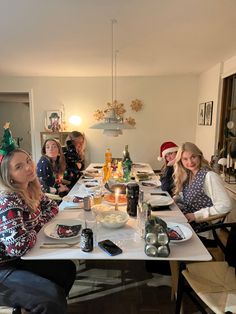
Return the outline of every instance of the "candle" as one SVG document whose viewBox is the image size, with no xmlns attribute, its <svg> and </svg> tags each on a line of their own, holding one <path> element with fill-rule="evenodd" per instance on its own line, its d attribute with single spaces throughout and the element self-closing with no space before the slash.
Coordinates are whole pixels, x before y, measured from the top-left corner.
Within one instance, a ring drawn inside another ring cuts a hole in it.
<svg viewBox="0 0 236 314">
<path fill-rule="evenodd" d="M 118 206 L 119 198 L 120 191 L 118 187 L 115 191 L 115 210 L 118 210 Z"/>
</svg>

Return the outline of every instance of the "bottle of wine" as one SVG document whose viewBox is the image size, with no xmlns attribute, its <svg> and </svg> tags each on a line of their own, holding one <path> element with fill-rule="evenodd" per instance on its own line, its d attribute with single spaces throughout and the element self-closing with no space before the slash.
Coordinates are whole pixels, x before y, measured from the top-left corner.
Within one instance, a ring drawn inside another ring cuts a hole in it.
<svg viewBox="0 0 236 314">
<path fill-rule="evenodd" d="M 131 161 L 132 163 L 128 149 L 128 145 L 125 145 L 125 149 L 123 153 L 123 162 L 127 159 Z"/>
<path fill-rule="evenodd" d="M 124 178 L 126 182 L 130 181 L 130 176 L 132 165 L 132 161 L 130 157 L 130 155 L 128 149 L 128 145 L 125 145 L 125 149 L 123 153 L 123 170 Z"/>
</svg>

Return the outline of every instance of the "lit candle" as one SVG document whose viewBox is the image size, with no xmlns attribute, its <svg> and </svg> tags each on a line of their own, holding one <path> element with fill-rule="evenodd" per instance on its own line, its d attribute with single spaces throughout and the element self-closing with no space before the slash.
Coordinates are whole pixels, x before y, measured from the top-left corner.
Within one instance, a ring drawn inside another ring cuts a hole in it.
<svg viewBox="0 0 236 314">
<path fill-rule="evenodd" d="M 118 187 L 115 191 L 115 210 L 118 210 L 118 206 L 119 198 L 120 191 Z"/>
</svg>

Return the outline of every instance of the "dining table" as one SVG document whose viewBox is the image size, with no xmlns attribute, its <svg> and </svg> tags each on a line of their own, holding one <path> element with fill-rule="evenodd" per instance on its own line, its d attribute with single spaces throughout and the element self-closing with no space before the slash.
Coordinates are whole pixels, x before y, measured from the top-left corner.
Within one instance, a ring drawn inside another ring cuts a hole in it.
<svg viewBox="0 0 236 314">
<path fill-rule="evenodd" d="M 164 220 L 168 224 L 175 224 L 186 227 L 190 232 L 190 236 L 186 239 L 182 241 L 170 241 L 169 245 L 170 249 L 170 253 L 168 257 L 153 257 L 145 255 L 145 241 L 140 235 L 138 228 L 138 221 L 137 217 L 130 217 L 124 226 L 115 229 L 105 227 L 97 220 L 94 240 L 94 249 L 90 252 L 85 252 L 80 249 L 79 236 L 69 239 L 55 237 L 47 232 L 45 232 L 59 223 L 70 221 L 78 222 L 84 228 L 85 222 L 89 222 L 95 218 L 98 213 L 93 211 L 93 205 L 91 211 L 85 211 L 83 206 L 76 206 L 65 198 L 59 206 L 59 214 L 54 218 L 41 229 L 38 234 L 35 246 L 22 257 L 22 259 L 29 260 L 58 260 L 62 259 L 95 260 L 158 260 L 181 261 L 208 261 L 212 259 L 210 254 L 191 227 L 184 215 L 174 201 L 169 207 L 169 210 L 164 210 L 152 212 L 152 215 L 156 216 Z M 138 182 L 140 187 L 144 192 L 145 198 L 161 191 L 160 182 L 158 177 L 153 171 L 149 164 L 145 163 L 134 163 L 132 169 L 132 177 L 133 181 L 137 182 L 137 173 L 149 173 L 151 178 L 148 182 L 154 184 L 146 184 L 142 185 L 143 180 Z M 92 163 L 88 166 L 83 175 L 74 186 L 69 193 L 68 197 L 77 195 L 79 190 L 86 191 L 85 186 L 89 181 L 100 180 L 101 185 L 101 164 Z M 111 240 L 122 249 L 122 254 L 111 256 L 106 253 L 98 246 L 98 242 L 106 239 Z M 126 212 L 128 206 L 120 204 L 118 210 Z M 92 195 L 94 191 L 88 188 L 87 192 Z M 115 210 L 114 205 L 108 204 L 109 208 Z"/>
</svg>

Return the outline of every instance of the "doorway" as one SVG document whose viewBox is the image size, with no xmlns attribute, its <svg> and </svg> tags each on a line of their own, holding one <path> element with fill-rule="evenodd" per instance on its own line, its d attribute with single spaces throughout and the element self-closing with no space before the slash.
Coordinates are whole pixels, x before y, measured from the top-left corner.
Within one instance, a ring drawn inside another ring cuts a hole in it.
<svg viewBox="0 0 236 314">
<path fill-rule="evenodd" d="M 30 104 L 29 93 L 25 92 L 0 92 L 0 135 L 2 138 L 3 131 L 3 127 L 6 121 L 10 122 L 10 130 L 11 128 L 13 138 L 15 139 L 19 147 L 27 151 L 32 155 L 31 129 Z"/>
</svg>

